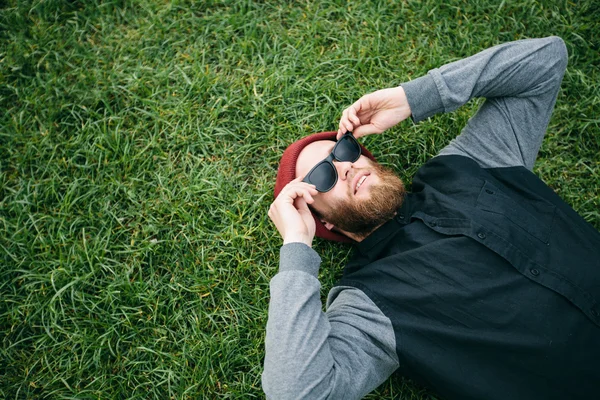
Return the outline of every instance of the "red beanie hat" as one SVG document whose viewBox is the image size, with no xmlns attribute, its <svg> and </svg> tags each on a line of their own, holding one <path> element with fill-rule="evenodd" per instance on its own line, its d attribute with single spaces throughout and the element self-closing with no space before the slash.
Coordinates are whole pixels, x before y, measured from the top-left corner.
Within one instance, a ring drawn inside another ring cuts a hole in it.
<svg viewBox="0 0 600 400">
<path fill-rule="evenodd" d="M 301 151 L 309 144 L 316 141 L 325 140 L 329 140 L 336 141 L 337 132 L 334 131 L 330 132 L 324 132 L 312 134 L 301 139 L 291 144 L 284 152 L 280 161 L 274 192 L 274 197 L 277 197 L 281 190 L 291 181 L 296 178 L 296 165 L 297 159 Z M 320 220 L 320 219 L 313 214 L 316 225 L 316 236 L 329 240 L 348 243 L 352 243 L 354 241 L 341 233 L 328 230 Z M 376 161 L 372 154 L 360 144 L 362 154 L 374 161 Z"/>
</svg>

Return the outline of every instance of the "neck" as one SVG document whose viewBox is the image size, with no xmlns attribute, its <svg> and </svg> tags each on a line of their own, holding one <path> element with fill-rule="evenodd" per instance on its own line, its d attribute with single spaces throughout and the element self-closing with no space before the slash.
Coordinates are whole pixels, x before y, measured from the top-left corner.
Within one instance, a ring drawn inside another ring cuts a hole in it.
<svg viewBox="0 0 600 400">
<path fill-rule="evenodd" d="M 338 231 L 358 243 L 362 242 L 365 239 L 371 234 L 378 229 L 387 222 L 387 221 L 377 226 L 369 232 L 365 234 L 359 234 L 347 232 L 340 229 Z"/>
</svg>

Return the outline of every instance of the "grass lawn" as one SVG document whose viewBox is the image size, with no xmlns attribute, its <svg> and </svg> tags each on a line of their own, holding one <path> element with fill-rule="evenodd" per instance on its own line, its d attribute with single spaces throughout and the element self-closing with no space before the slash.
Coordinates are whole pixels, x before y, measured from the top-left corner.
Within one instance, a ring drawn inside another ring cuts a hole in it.
<svg viewBox="0 0 600 400">
<path fill-rule="evenodd" d="M 0 395 L 1 399 L 44 398 L 157 398 L 260 398 L 269 280 L 277 273 L 280 238 L 267 216 L 279 157 L 288 143 L 311 132 L 335 130 L 342 110 L 363 94 L 419 77 L 430 69 L 499 43 L 522 38 L 557 35 L 566 40 L 570 62 L 535 171 L 595 228 L 600 228 L 600 9 L 597 1 L 384 0 L 355 2 L 333 1 L 114 1 L 4 0 L 0 6 Z M 384 134 L 361 140 L 384 164 L 392 166 L 408 183 L 418 167 L 454 138 L 481 102 L 474 101 L 452 114 L 439 115 L 415 126 L 408 120 Z M 340 274 L 351 247 L 317 241 L 315 248 L 322 256 L 321 280 L 323 299 Z M 432 399 L 435 395 L 395 375 L 367 398 L 374 399 Z"/>
</svg>

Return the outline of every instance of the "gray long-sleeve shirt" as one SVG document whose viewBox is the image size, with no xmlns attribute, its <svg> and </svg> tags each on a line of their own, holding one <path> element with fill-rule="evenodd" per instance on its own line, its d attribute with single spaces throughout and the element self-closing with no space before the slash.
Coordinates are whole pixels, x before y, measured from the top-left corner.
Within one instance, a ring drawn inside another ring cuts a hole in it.
<svg viewBox="0 0 600 400">
<path fill-rule="evenodd" d="M 301 243 L 290 243 L 280 249 L 280 272 L 270 281 L 271 295 L 267 327 L 265 364 L 262 378 L 263 388 L 268 398 L 346 399 L 361 398 L 381 384 L 398 366 L 395 338 L 391 322 L 373 302 L 360 289 L 336 286 L 330 291 L 324 313 L 320 299 L 320 284 L 317 278 L 321 259 L 313 249 Z M 485 97 L 486 101 L 458 136 L 441 151 L 440 155 L 456 154 L 471 157 L 483 167 L 495 168 L 521 165 L 531 170 L 551 115 L 567 61 L 566 47 L 560 38 L 550 37 L 508 43 L 488 49 L 468 58 L 445 65 L 416 80 L 402 84 L 412 111 L 413 121 L 418 122 L 440 112 L 451 112 L 475 97 Z"/>
</svg>

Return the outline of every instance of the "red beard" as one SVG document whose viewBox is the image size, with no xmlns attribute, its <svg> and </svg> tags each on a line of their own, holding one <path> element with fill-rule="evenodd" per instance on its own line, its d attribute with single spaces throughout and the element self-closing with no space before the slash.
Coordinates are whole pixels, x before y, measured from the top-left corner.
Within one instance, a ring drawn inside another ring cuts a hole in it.
<svg viewBox="0 0 600 400">
<path fill-rule="evenodd" d="M 391 170 L 376 163 L 372 163 L 372 168 L 380 178 L 378 183 L 371 186 L 370 191 L 370 197 L 365 200 L 353 200 L 349 195 L 347 200 L 338 200 L 331 204 L 330 211 L 322 214 L 322 218 L 333 225 L 338 229 L 357 235 L 362 239 L 369 235 L 378 227 L 392 218 L 403 203 L 404 197 L 406 192 L 403 183 Z"/>
</svg>

